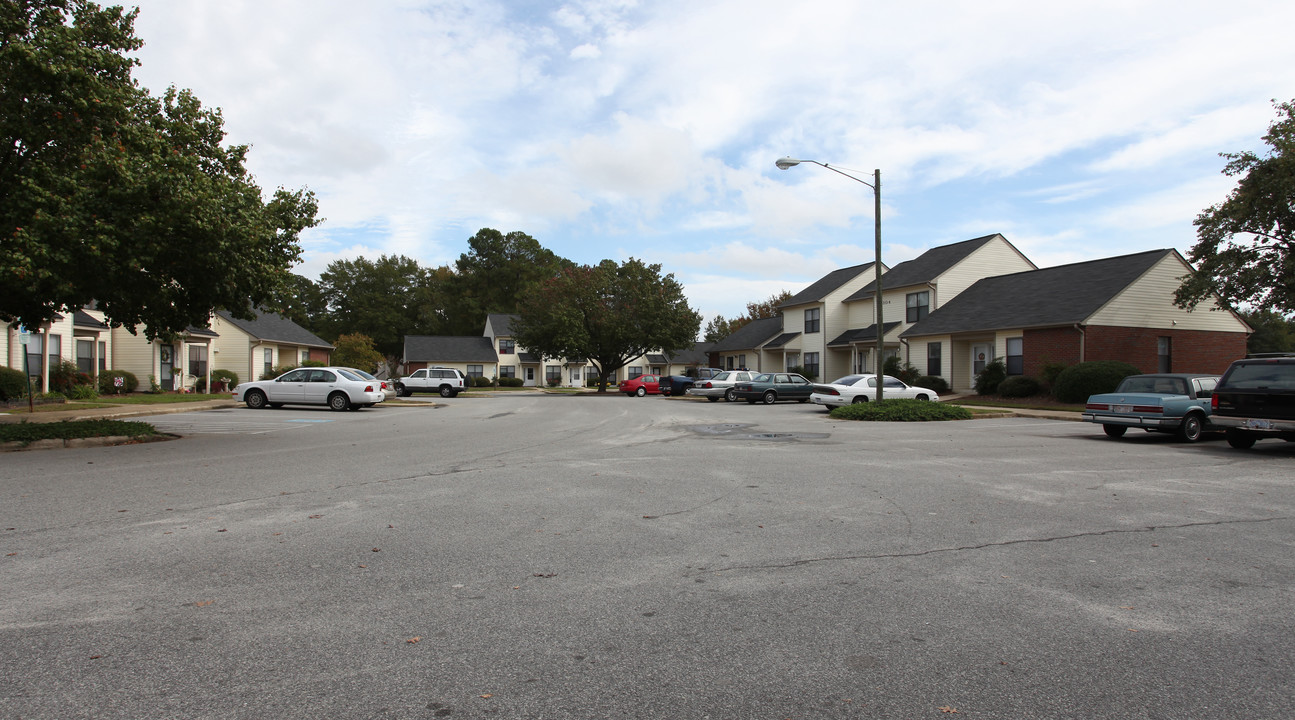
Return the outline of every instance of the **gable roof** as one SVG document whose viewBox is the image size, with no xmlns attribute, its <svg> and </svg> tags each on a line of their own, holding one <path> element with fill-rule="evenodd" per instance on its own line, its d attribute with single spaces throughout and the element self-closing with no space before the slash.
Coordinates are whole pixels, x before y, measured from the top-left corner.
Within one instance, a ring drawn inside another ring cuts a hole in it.
<svg viewBox="0 0 1295 720">
<path fill-rule="evenodd" d="M 665 354 L 661 358 L 669 364 L 679 364 L 705 366 L 709 365 L 709 354 L 717 343 L 699 341 L 694 343 L 692 347 L 683 350 Z M 656 364 L 655 360 L 651 361 Z M 648 356 L 651 358 L 656 356 Z"/>
<path fill-rule="evenodd" d="M 898 264 L 885 273 L 882 278 L 883 290 L 923 284 L 933 281 L 947 271 L 996 238 L 1001 238 L 1010 245 L 1000 234 L 996 233 L 965 241 L 932 248 L 915 258 Z M 875 294 L 876 280 L 846 298 L 844 303 L 871 297 Z"/>
<path fill-rule="evenodd" d="M 108 325 L 90 315 L 83 310 L 77 309 L 73 314 L 73 324 L 75 328 L 83 328 L 103 331 L 109 329 Z"/>
<path fill-rule="evenodd" d="M 780 333 L 782 329 L 782 317 L 756 319 L 749 322 L 734 332 L 714 344 L 712 351 L 717 352 L 752 349 L 758 348 L 766 342 Z"/>
<path fill-rule="evenodd" d="M 873 267 L 874 263 L 866 263 L 834 270 L 777 307 L 784 308 L 822 301 L 827 295 L 838 289 L 847 282 Z"/>
<path fill-rule="evenodd" d="M 901 334 L 901 337 L 1018 328 L 1081 324 L 1169 254 L 1177 254 L 1174 249 L 1162 249 L 981 279 Z"/>
<path fill-rule="evenodd" d="M 223 319 L 258 340 L 332 349 L 333 345 L 325 341 L 281 314 L 266 312 L 258 309 L 253 311 L 256 317 L 252 320 L 245 320 L 237 318 L 227 311 L 220 310 L 215 313 Z"/>
<path fill-rule="evenodd" d="M 483 336 L 404 336 L 404 362 L 453 363 L 498 363 L 498 358 L 490 338 Z"/>
<path fill-rule="evenodd" d="M 487 319 L 487 328 L 492 331 L 495 337 L 512 337 L 512 322 L 520 316 L 513 314 L 500 314 L 488 314 Z"/>
<path fill-rule="evenodd" d="M 864 328 L 852 329 L 846 331 L 828 343 L 827 347 L 847 347 L 851 344 L 863 341 L 876 341 L 876 324 L 874 323 Z M 897 321 L 884 323 L 884 333 L 889 333 L 903 323 Z"/>
</svg>

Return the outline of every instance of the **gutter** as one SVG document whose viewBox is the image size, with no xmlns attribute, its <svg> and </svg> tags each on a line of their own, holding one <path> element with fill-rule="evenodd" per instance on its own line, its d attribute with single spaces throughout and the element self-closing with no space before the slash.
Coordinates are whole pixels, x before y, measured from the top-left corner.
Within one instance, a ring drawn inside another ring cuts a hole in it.
<svg viewBox="0 0 1295 720">
<path fill-rule="evenodd" d="M 1073 327 L 1080 335 L 1079 352 L 1079 357 L 1078 362 L 1082 363 L 1085 361 L 1086 349 L 1086 334 L 1085 327 L 1077 322 Z"/>
</svg>

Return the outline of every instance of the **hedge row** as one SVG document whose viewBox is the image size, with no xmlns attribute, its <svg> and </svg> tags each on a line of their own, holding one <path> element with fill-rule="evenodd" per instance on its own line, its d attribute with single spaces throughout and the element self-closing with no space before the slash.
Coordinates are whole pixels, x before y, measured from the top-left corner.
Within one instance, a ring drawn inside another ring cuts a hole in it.
<svg viewBox="0 0 1295 720">
<path fill-rule="evenodd" d="M 853 404 L 832 409 L 830 415 L 833 419 L 848 420 L 899 422 L 916 422 L 972 419 L 972 412 L 960 406 L 942 403 L 907 399 L 884 399 L 880 401 Z"/>
</svg>

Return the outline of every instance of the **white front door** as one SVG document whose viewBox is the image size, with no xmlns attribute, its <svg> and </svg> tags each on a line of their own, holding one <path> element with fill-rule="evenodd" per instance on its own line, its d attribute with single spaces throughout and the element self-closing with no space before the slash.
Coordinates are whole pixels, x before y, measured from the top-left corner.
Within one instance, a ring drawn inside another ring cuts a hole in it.
<svg viewBox="0 0 1295 720">
<path fill-rule="evenodd" d="M 986 343 L 984 344 L 972 344 L 972 371 L 973 377 L 983 371 L 988 364 L 993 361 L 994 345 Z"/>
</svg>

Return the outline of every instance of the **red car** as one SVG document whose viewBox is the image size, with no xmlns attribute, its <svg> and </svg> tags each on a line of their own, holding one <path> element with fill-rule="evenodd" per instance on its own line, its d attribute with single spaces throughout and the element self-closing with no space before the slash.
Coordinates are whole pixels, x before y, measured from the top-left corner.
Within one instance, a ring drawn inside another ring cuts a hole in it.
<svg viewBox="0 0 1295 720">
<path fill-rule="evenodd" d="M 629 397 L 637 396 L 641 397 L 648 394 L 660 394 L 659 376 L 655 375 L 642 375 L 638 377 L 620 382 L 618 386 L 618 391 L 624 393 Z"/>
</svg>

